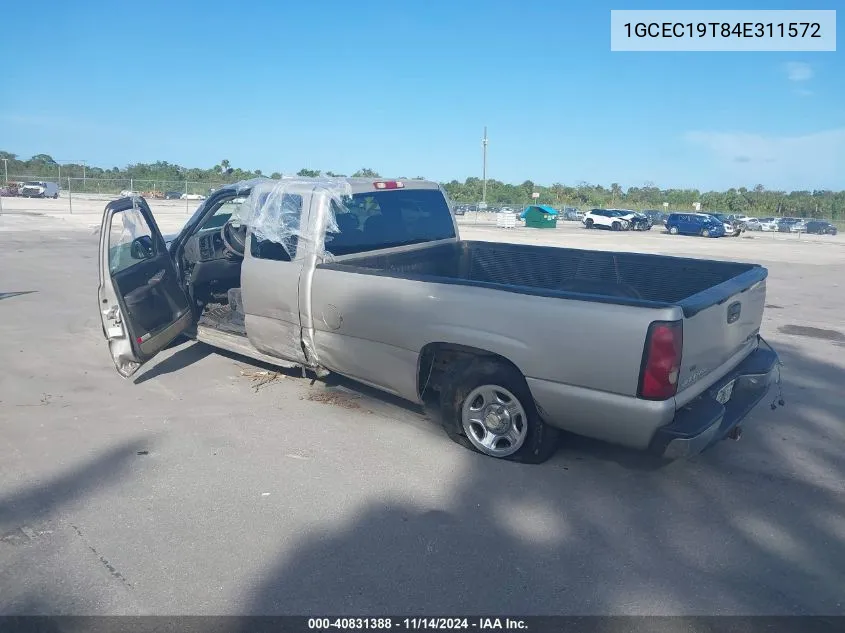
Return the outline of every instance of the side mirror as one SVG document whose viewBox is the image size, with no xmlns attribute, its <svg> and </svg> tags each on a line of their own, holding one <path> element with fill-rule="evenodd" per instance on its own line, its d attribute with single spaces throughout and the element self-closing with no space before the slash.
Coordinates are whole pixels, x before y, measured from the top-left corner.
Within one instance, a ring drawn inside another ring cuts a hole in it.
<svg viewBox="0 0 845 633">
<path fill-rule="evenodd" d="M 155 248 L 154 243 L 151 237 L 146 235 L 135 238 L 132 242 L 130 253 L 132 258 L 139 260 L 149 259 L 155 256 Z"/>
</svg>

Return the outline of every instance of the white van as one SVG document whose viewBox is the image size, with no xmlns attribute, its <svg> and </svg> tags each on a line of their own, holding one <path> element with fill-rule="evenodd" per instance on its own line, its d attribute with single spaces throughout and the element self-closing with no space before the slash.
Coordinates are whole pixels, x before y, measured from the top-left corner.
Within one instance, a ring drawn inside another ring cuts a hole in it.
<svg viewBox="0 0 845 633">
<path fill-rule="evenodd" d="M 24 184 L 20 195 L 24 197 L 39 198 L 58 198 L 59 192 L 59 188 L 58 183 L 41 181 L 29 181 Z"/>
</svg>

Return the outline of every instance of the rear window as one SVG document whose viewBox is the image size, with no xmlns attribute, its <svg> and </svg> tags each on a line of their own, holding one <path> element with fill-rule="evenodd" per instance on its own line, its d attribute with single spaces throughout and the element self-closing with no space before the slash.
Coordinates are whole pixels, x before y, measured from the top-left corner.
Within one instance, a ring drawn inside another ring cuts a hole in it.
<svg viewBox="0 0 845 633">
<path fill-rule="evenodd" d="M 333 203 L 333 209 L 339 232 L 326 234 L 326 250 L 335 255 L 343 255 L 452 238 L 456 236 L 451 212 L 442 193 L 438 189 L 396 190 L 371 192 L 353 195 L 344 199 L 344 209 Z"/>
</svg>

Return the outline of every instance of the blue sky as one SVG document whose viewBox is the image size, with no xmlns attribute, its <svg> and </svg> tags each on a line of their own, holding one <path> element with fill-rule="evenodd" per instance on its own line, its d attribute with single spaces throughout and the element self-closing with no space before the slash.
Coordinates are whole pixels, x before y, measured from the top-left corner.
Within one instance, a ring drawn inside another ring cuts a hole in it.
<svg viewBox="0 0 845 633">
<path fill-rule="evenodd" d="M 685 3 L 571 0 L 387 2 L 379 0 L 252 3 L 250 11 L 233 11 L 231 1 L 119 3 L 39 2 L 39 29 L 5 29 L 0 48 L 5 63 L 0 101 L 0 148 L 25 156 L 45 152 L 60 160 L 80 159 L 105 167 L 160 160 L 207 168 L 226 158 L 239 167 L 289 173 L 304 167 L 348 173 L 367 166 L 389 175 L 449 180 L 481 175 L 481 137 L 484 124 L 489 132 L 488 176 L 508 182 L 623 184 L 626 188 L 650 181 L 662 187 L 723 188 L 758 184 L 781 189 L 845 188 L 845 53 L 610 53 L 610 9 L 683 9 Z M 739 8 L 793 9 L 802 3 L 748 0 Z M 728 3 L 698 2 L 696 9 L 724 9 Z M 820 0 L 813 9 L 835 9 L 839 0 Z"/>
</svg>

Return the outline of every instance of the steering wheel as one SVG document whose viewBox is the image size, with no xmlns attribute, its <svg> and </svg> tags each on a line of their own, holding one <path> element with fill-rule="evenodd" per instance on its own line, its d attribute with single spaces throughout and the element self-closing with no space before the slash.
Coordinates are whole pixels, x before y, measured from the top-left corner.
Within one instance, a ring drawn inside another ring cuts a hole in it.
<svg viewBox="0 0 845 633">
<path fill-rule="evenodd" d="M 221 228 L 220 235 L 227 255 L 231 254 L 238 257 L 243 257 L 245 252 L 246 243 L 247 227 L 244 223 L 236 227 L 230 218 Z"/>
</svg>

